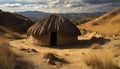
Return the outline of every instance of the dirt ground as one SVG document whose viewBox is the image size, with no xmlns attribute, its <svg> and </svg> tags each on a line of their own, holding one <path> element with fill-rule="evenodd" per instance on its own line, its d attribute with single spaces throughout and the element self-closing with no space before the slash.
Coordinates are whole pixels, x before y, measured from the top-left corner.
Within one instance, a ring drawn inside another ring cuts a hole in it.
<svg viewBox="0 0 120 69">
<path fill-rule="evenodd" d="M 120 66 L 120 40 L 118 37 L 117 39 L 115 38 L 105 37 L 107 38 L 100 38 L 98 39 L 89 37 L 89 38 L 86 36 L 81 36 L 77 39 L 79 39 L 79 42 L 75 44 L 67 46 L 57 47 L 54 48 L 44 47 L 38 45 L 32 44 L 28 42 L 28 39 L 16 40 L 10 42 L 11 48 L 17 56 L 18 57 L 17 59 L 23 62 L 19 63 L 21 64 L 21 66 L 25 67 L 25 69 L 27 69 L 27 68 L 28 67 L 29 67 L 28 69 L 87 69 L 91 69 L 90 66 L 87 65 L 83 59 L 84 59 L 83 55 L 91 53 L 91 51 L 94 51 L 98 49 L 104 49 L 102 48 L 111 49 L 115 48 L 118 50 L 115 50 L 118 56 L 117 55 L 117 59 L 119 59 L 118 66 Z M 58 58 L 63 59 L 68 63 L 63 63 L 62 61 L 54 60 L 55 62 L 55 64 L 49 64 L 51 63 L 47 62 L 51 60 L 47 58 L 45 58 L 46 53 L 47 54 L 49 53 L 53 53 L 53 54 L 58 56 Z M 26 66 L 28 66 L 26 68 L 24 62 L 27 62 Z M 20 69 L 19 65 L 18 64 L 18 69 Z"/>
</svg>

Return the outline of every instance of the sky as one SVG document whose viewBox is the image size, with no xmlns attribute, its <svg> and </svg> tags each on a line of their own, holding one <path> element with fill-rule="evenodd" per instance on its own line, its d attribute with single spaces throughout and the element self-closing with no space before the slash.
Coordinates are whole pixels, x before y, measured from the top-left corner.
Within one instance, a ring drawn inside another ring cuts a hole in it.
<svg viewBox="0 0 120 69">
<path fill-rule="evenodd" d="M 117 7 L 120 7 L 120 0 L 0 0 L 0 9 L 4 10 L 5 11 L 15 12 L 28 11 L 39 11 L 43 12 L 56 13 L 84 13 L 99 12 L 104 12 L 109 11 Z"/>
</svg>

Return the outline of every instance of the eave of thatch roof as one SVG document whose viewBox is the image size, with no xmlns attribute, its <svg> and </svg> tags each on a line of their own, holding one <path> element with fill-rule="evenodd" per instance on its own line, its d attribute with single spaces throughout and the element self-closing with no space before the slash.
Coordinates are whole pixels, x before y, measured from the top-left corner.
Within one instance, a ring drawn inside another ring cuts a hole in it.
<svg viewBox="0 0 120 69">
<path fill-rule="evenodd" d="M 28 35 L 42 35 L 52 32 L 57 32 L 62 35 L 80 35 L 81 34 L 79 30 L 74 24 L 64 17 L 60 15 L 56 14 L 52 14 L 54 15 L 51 15 L 47 17 L 44 18 L 33 25 L 28 29 Z"/>
</svg>

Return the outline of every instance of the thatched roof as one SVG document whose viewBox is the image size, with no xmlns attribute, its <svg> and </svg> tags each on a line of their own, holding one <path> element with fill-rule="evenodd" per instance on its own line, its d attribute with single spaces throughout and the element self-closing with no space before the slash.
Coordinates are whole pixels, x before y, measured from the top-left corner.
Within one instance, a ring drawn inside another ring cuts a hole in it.
<svg viewBox="0 0 120 69">
<path fill-rule="evenodd" d="M 53 14 L 49 16 L 42 19 L 33 25 L 28 29 L 28 35 L 42 35 L 52 32 L 57 32 L 58 34 L 65 35 L 81 35 L 81 34 L 78 28 L 70 21 L 64 17 L 60 15 L 56 14 Z"/>
</svg>

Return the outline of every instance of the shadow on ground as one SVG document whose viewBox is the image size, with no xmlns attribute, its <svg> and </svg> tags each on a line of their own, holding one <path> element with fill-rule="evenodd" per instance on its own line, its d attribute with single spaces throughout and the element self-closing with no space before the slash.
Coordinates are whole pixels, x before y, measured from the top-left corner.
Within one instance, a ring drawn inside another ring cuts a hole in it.
<svg viewBox="0 0 120 69">
<path fill-rule="evenodd" d="M 34 69 L 35 65 L 34 67 L 33 63 L 27 62 L 29 61 L 18 60 L 16 63 L 15 69 Z"/>
<path fill-rule="evenodd" d="M 66 46 L 67 45 L 63 46 L 53 46 L 52 48 L 62 49 L 66 49 L 77 48 L 88 48 L 94 44 L 103 45 L 108 42 L 110 42 L 110 39 L 106 39 L 102 37 L 99 38 L 93 37 L 89 40 L 79 40 L 77 43 L 68 45 Z"/>
</svg>

